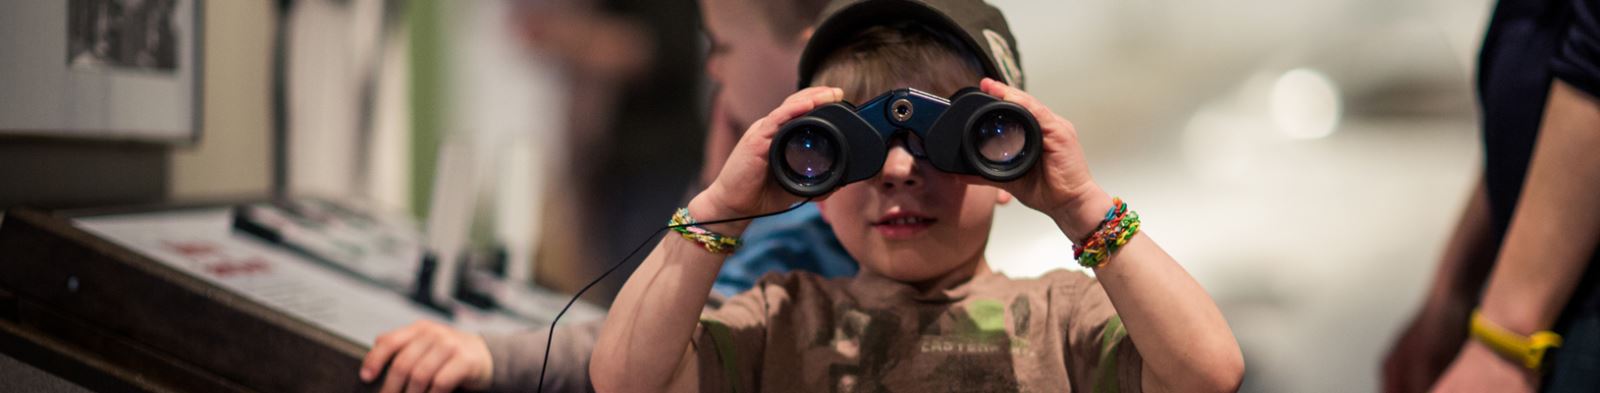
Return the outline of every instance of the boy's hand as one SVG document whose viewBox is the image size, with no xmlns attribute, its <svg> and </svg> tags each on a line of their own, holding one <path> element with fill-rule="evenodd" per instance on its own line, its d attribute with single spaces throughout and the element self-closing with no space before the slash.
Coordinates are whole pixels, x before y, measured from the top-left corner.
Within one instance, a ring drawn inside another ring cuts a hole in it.
<svg viewBox="0 0 1600 393">
<path fill-rule="evenodd" d="M 789 96 L 784 103 L 763 118 L 753 123 L 740 139 L 714 182 L 687 206 L 696 220 L 705 221 L 755 215 L 780 210 L 802 200 L 769 181 L 769 148 L 775 135 L 783 124 L 805 114 L 819 106 L 843 100 L 843 90 L 831 87 L 810 87 Z M 739 236 L 747 222 L 727 223 L 715 230 L 725 235 Z"/>
<path fill-rule="evenodd" d="M 969 183 L 990 185 L 1009 192 L 1025 205 L 1051 216 L 1074 242 L 1090 234 L 1111 205 L 1110 198 L 1094 181 L 1089 170 L 1074 125 L 1057 115 L 1029 94 L 992 79 L 984 78 L 980 83 L 981 90 L 987 94 L 1019 105 L 1027 109 L 1040 123 L 1042 138 L 1042 157 L 1028 174 L 1014 181 L 1001 183 L 991 182 L 977 176 L 963 176 Z"/>
<path fill-rule="evenodd" d="M 387 362 L 390 366 L 382 387 L 382 393 L 403 392 L 452 392 L 458 387 L 469 390 L 484 390 L 490 386 L 492 369 L 492 358 L 484 341 L 480 336 L 460 331 L 438 323 L 425 320 L 379 336 L 363 361 L 359 376 L 365 382 L 372 383 Z"/>
</svg>

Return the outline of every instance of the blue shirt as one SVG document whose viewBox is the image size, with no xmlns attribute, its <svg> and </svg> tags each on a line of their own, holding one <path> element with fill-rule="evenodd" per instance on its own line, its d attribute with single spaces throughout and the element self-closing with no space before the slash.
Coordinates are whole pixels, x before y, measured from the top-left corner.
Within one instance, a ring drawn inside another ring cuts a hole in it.
<svg viewBox="0 0 1600 393">
<path fill-rule="evenodd" d="M 858 264 L 844 249 L 830 227 L 822 218 L 820 211 L 815 204 L 808 204 L 786 213 L 754 220 L 741 236 L 743 245 L 726 260 L 713 286 L 713 291 L 724 296 L 731 296 L 751 288 L 759 278 L 769 272 L 785 272 L 793 270 L 806 270 L 828 278 L 856 275 Z"/>
</svg>

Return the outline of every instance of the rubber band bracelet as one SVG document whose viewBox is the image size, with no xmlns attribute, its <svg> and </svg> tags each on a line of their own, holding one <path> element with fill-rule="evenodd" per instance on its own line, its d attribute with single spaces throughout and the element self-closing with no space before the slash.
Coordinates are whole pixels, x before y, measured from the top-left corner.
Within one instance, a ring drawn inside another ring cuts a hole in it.
<svg viewBox="0 0 1600 393">
<path fill-rule="evenodd" d="M 1522 336 L 1506 329 L 1485 318 L 1479 310 L 1474 310 L 1470 324 L 1470 329 L 1472 337 L 1506 358 L 1516 361 L 1529 370 L 1540 370 L 1543 364 L 1543 358 L 1548 349 L 1560 347 L 1562 343 L 1562 336 L 1550 331 L 1542 331 L 1536 332 L 1529 336 Z"/>
<path fill-rule="evenodd" d="M 742 243 L 738 237 L 722 235 L 699 226 L 695 220 L 690 216 L 687 208 L 679 208 L 668 222 L 668 226 L 678 233 L 685 239 L 696 242 L 709 252 L 727 254 L 732 253 Z"/>
<path fill-rule="evenodd" d="M 1104 219 L 1097 225 L 1097 229 L 1083 240 L 1074 244 L 1074 257 L 1081 266 L 1088 268 L 1100 268 L 1109 260 L 1111 255 L 1128 243 L 1139 230 L 1140 226 L 1140 216 L 1135 212 L 1129 211 L 1127 204 L 1115 196 L 1112 201 L 1113 205 L 1107 212 Z"/>
</svg>

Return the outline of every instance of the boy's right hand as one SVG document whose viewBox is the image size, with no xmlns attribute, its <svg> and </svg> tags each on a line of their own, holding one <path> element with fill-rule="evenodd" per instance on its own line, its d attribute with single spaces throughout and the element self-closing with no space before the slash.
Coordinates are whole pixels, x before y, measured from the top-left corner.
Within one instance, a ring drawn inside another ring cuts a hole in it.
<svg viewBox="0 0 1600 393">
<path fill-rule="evenodd" d="M 411 392 L 452 392 L 458 387 L 469 390 L 484 390 L 490 386 L 492 369 L 492 358 L 483 337 L 458 330 L 435 322 L 423 320 L 403 328 L 379 336 L 364 359 L 360 372 L 361 381 L 373 383 L 386 364 L 390 364 L 381 392 L 386 393 Z"/>
<path fill-rule="evenodd" d="M 838 88 L 817 86 L 803 89 L 788 97 L 784 102 L 765 117 L 753 123 L 737 144 L 714 182 L 691 201 L 688 207 L 693 217 L 700 221 L 706 221 L 755 215 L 776 211 L 786 208 L 802 199 L 787 192 L 769 179 L 768 156 L 772 140 L 782 125 L 820 106 L 843 100 L 843 91 Z M 717 230 L 724 235 L 739 236 L 747 221 L 720 226 Z"/>
</svg>

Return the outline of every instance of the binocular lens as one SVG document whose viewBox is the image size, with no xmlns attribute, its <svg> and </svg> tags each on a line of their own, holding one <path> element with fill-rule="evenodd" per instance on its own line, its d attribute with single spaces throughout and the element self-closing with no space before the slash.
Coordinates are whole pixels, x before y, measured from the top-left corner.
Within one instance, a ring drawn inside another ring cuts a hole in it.
<svg viewBox="0 0 1600 393">
<path fill-rule="evenodd" d="M 837 159 L 838 149 L 835 142 L 817 129 L 810 127 L 806 127 L 796 131 L 786 142 L 783 155 L 788 171 L 795 175 L 795 179 L 803 183 L 811 184 L 826 177 L 832 169 Z"/>
<path fill-rule="evenodd" d="M 1018 162 L 1023 152 L 1027 141 L 1025 125 L 1015 115 L 1006 111 L 995 111 L 984 115 L 975 125 L 975 146 L 980 156 L 991 165 L 1006 166 Z"/>
</svg>

